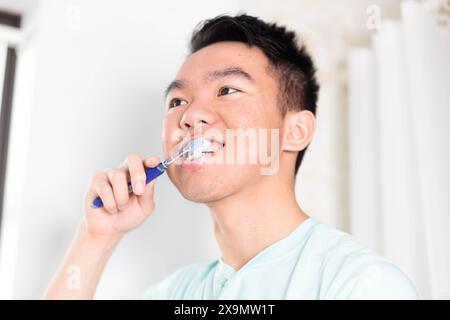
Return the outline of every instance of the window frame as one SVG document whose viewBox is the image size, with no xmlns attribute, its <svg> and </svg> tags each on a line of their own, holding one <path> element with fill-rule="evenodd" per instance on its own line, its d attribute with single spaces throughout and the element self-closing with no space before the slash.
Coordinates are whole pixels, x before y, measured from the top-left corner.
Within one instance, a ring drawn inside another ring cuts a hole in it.
<svg viewBox="0 0 450 320">
<path fill-rule="evenodd" d="M 3 75 L 0 75 L 4 77 L 2 94 L 1 98 L 0 125 L 0 229 L 1 231 L 4 202 L 5 188 L 7 168 L 8 149 L 11 118 L 13 100 L 14 86 L 17 62 L 17 55 L 16 48 L 9 44 L 8 46 L 5 65 L 5 71 Z M 21 15 L 16 14 L 0 10 L 0 26 L 5 26 L 20 29 L 21 23 Z"/>
</svg>

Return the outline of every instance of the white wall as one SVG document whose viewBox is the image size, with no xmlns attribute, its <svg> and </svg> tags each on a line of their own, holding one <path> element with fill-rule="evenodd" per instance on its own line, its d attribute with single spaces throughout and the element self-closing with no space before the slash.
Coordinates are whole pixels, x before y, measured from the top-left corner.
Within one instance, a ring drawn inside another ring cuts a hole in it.
<svg viewBox="0 0 450 320">
<path fill-rule="evenodd" d="M 26 40 L 18 55 L 20 60 L 12 124 L 11 150 L 9 156 L 4 226 L 2 233 L 2 273 L 0 286 L 4 298 L 39 298 L 56 270 L 70 242 L 77 223 L 82 215 L 82 201 L 89 175 L 95 170 L 119 165 L 129 152 L 136 152 L 144 156 L 161 154 L 161 121 L 164 114 L 163 103 L 163 89 L 172 78 L 187 52 L 187 42 L 193 27 L 201 20 L 223 13 L 237 13 L 237 2 L 187 1 L 167 2 L 115 0 L 90 1 L 46 0 L 39 2 L 25 18 Z M 184 201 L 166 177 L 162 177 L 156 187 L 156 212 L 139 230 L 129 234 L 119 246 L 106 270 L 97 293 L 97 298 L 138 298 L 150 283 L 157 281 L 177 268 L 191 262 L 215 259 L 218 253 L 206 208 Z"/>
</svg>

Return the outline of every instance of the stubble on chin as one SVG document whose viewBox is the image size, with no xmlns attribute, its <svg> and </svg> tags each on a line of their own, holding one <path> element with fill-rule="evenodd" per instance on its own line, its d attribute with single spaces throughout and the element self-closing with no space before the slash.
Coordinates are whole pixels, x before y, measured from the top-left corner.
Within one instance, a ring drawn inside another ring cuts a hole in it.
<svg viewBox="0 0 450 320">
<path fill-rule="evenodd" d="M 224 197 L 226 197 L 226 193 L 224 181 L 220 177 L 210 178 L 206 181 L 202 179 L 204 181 L 195 181 L 195 178 L 193 177 L 188 180 L 184 181 L 179 177 L 173 178 L 171 176 L 171 180 L 184 198 L 190 201 L 198 203 L 207 203 L 217 201 Z"/>
</svg>

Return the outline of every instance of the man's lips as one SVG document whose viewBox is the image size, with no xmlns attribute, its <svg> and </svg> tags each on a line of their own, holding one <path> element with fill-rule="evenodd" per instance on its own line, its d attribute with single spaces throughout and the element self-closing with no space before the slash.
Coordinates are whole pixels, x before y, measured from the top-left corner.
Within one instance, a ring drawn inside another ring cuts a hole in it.
<svg viewBox="0 0 450 320">
<path fill-rule="evenodd" d="M 208 138 L 200 136 L 198 136 L 190 139 L 183 144 L 183 146 L 182 150 L 184 150 L 190 147 L 188 147 L 191 142 L 197 139 L 207 140 L 206 141 L 207 143 L 202 144 L 199 146 L 194 143 L 193 150 L 189 152 L 184 153 L 182 157 L 186 159 L 194 157 L 197 155 L 201 154 L 201 156 L 215 155 L 214 154 L 224 148 L 225 145 L 226 144 L 214 138 Z"/>
<path fill-rule="evenodd" d="M 204 164 L 206 159 L 210 159 L 214 157 L 217 153 L 225 147 L 225 143 L 224 143 L 213 138 L 206 139 L 208 138 L 203 137 L 203 139 L 208 140 L 210 143 L 209 147 L 202 151 L 200 155 L 195 155 L 189 152 L 184 154 L 180 159 L 182 166 L 198 166 Z M 197 139 L 199 137 L 194 137 L 188 141 L 184 145 L 184 149 L 193 139 Z"/>
</svg>

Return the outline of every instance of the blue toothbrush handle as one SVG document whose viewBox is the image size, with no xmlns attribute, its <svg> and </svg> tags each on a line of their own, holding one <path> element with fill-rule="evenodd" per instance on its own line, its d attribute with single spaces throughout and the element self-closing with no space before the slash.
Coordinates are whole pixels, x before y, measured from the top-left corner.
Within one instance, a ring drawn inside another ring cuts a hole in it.
<svg viewBox="0 0 450 320">
<path fill-rule="evenodd" d="M 161 163 L 156 166 L 157 167 L 149 168 L 146 171 L 146 184 L 147 184 L 158 177 L 166 171 L 166 167 Z M 92 202 L 91 207 L 95 208 L 99 208 L 103 207 L 103 203 L 100 197 L 98 197 Z M 132 191 L 132 186 L 131 182 L 128 182 L 128 190 L 130 194 Z"/>
</svg>

